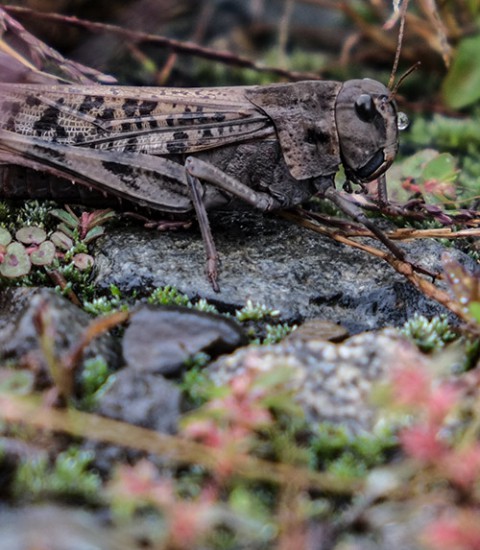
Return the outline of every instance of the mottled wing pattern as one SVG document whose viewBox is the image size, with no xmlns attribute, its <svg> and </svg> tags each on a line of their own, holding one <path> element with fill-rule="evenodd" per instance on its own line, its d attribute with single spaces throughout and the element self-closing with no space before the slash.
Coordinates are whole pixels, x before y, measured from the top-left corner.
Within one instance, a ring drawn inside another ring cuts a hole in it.
<svg viewBox="0 0 480 550">
<path fill-rule="evenodd" d="M 274 135 L 274 128 L 270 118 L 245 98 L 245 88 L 171 88 L 104 86 L 77 86 L 18 84 L 0 84 L 0 128 L 25 136 L 66 145 L 89 147 L 111 151 L 129 151 L 157 155 L 192 153 L 229 144 L 267 137 Z"/>
</svg>

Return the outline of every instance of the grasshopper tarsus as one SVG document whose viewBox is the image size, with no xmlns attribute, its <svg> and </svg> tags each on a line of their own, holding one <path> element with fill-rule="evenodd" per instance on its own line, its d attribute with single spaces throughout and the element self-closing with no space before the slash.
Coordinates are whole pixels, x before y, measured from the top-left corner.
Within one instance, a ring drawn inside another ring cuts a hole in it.
<svg viewBox="0 0 480 550">
<path fill-rule="evenodd" d="M 326 196 L 345 213 L 356 221 L 362 224 L 374 234 L 394 255 L 398 259 L 409 264 L 414 271 L 432 278 L 433 283 L 440 275 L 440 273 L 432 271 L 422 266 L 407 260 L 404 251 L 397 246 L 371 221 L 365 216 L 360 208 L 343 197 L 335 190 L 335 189 L 331 188 L 322 194 Z M 412 201 L 406 205 L 398 206 L 390 202 L 387 197 L 386 178 L 383 173 L 378 179 L 378 193 L 376 205 L 381 213 L 394 216 L 404 216 L 406 211 L 406 206 L 414 207 L 417 206 L 417 201 Z"/>
<path fill-rule="evenodd" d="M 360 223 L 372 232 L 387 248 L 398 260 L 409 264 L 414 271 L 432 278 L 434 281 L 439 275 L 439 274 L 408 260 L 403 250 L 399 247 L 380 230 L 372 221 L 367 218 L 358 206 L 342 197 L 334 187 L 329 187 L 322 195 L 327 198 L 351 218 Z"/>
<path fill-rule="evenodd" d="M 208 258 L 207 261 L 206 272 L 209 280 L 214 291 L 214 292 L 218 293 L 220 292 L 220 288 L 218 284 L 218 256 L 213 258 Z"/>
</svg>

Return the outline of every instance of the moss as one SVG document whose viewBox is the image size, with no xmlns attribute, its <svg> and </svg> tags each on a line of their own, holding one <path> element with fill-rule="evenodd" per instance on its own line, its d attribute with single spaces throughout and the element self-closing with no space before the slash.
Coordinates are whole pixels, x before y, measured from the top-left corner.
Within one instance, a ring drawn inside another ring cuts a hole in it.
<svg viewBox="0 0 480 550">
<path fill-rule="evenodd" d="M 127 298 L 122 295 L 122 293 L 118 287 L 112 284 L 109 288 L 110 296 L 102 296 L 96 297 L 89 301 L 85 300 L 82 305 L 85 311 L 95 316 L 108 314 L 120 310 L 128 310 Z"/>
<path fill-rule="evenodd" d="M 207 361 L 207 354 L 196 354 L 195 358 L 197 359 L 194 365 L 185 372 L 179 386 L 183 392 L 185 400 L 186 400 L 187 408 L 197 408 L 207 402 L 212 395 L 212 391 L 215 387 L 213 383 L 205 372 L 204 367 L 206 363 L 198 362 L 198 358 L 200 355 L 204 356 L 202 360 Z"/>
<path fill-rule="evenodd" d="M 110 386 L 113 381 L 114 377 L 105 361 L 102 357 L 99 356 L 94 358 L 86 360 L 84 363 L 80 378 L 82 396 L 78 407 L 85 410 L 90 410 L 94 408 L 98 400 Z"/>
<path fill-rule="evenodd" d="M 156 288 L 147 299 L 147 303 L 154 305 L 170 305 L 191 306 L 191 303 L 188 297 L 180 292 L 175 288 L 168 285 L 164 287 Z"/>
<path fill-rule="evenodd" d="M 65 265 L 59 263 L 53 266 L 64 279 L 66 280 L 67 284 L 66 288 L 62 289 L 56 286 L 56 290 L 65 296 L 72 289 L 82 301 L 86 300 L 94 295 L 95 289 L 91 281 L 91 268 L 83 271 L 78 270 L 78 269 L 73 262 Z"/>
<path fill-rule="evenodd" d="M 458 164 L 460 169 L 456 186 L 457 192 L 462 200 L 461 207 L 469 206 L 464 202 L 472 200 L 480 193 L 480 134 L 478 130 L 480 123 L 480 109 L 476 108 L 470 116 L 462 119 L 449 117 L 437 114 L 429 119 L 416 117 L 408 133 L 402 136 L 402 142 L 412 145 L 416 148 L 424 147 L 437 149 L 443 152 L 449 151 L 458 158 Z"/>
<path fill-rule="evenodd" d="M 368 470 L 385 462 L 387 456 L 396 445 L 396 439 L 390 429 L 386 428 L 378 433 L 355 436 L 350 435 L 343 427 L 328 423 L 324 423 L 319 425 L 310 442 L 311 456 L 313 461 L 312 466 L 316 469 L 324 468 L 337 476 L 349 478 L 360 478 L 365 476 Z"/>
<path fill-rule="evenodd" d="M 454 340 L 456 337 L 455 333 L 450 330 L 449 324 L 446 315 L 435 316 L 430 320 L 423 316 L 415 313 L 412 319 L 408 320 L 403 327 L 401 332 L 410 339 L 424 352 L 431 352 L 440 350 L 448 343 Z"/>
<path fill-rule="evenodd" d="M 262 343 L 265 344 L 273 344 L 278 342 L 282 340 L 296 328 L 296 325 L 288 325 L 286 322 L 281 324 L 275 325 L 267 324 L 265 328 L 266 332 L 266 335 Z"/>
<path fill-rule="evenodd" d="M 211 304 L 209 304 L 206 300 L 202 298 L 195 303 L 194 306 L 195 309 L 208 313 L 218 314 L 219 313 L 217 308 Z"/>
<path fill-rule="evenodd" d="M 58 498 L 79 499 L 94 503 L 98 502 L 101 481 L 98 475 L 88 471 L 88 467 L 93 458 L 93 453 L 79 450 L 78 448 L 72 447 L 57 456 L 52 466 L 46 456 L 22 461 L 16 472 L 13 487 L 15 496 L 21 500 L 32 501 L 37 501 L 48 496 Z"/>
<path fill-rule="evenodd" d="M 280 313 L 279 311 L 268 307 L 266 305 L 252 302 L 251 300 L 247 300 L 247 302 L 245 306 L 239 310 L 236 311 L 235 315 L 236 319 L 240 322 L 253 321 L 258 321 L 263 320 L 266 318 L 278 317 Z"/>
<path fill-rule="evenodd" d="M 480 119 L 480 111 L 478 108 L 470 117 L 462 119 L 449 117 L 439 114 L 435 114 L 431 119 L 427 119 L 420 117 L 416 118 L 408 134 L 406 134 L 406 140 L 411 143 L 420 146 L 438 147 L 442 149 L 447 149 L 451 151 L 472 154 L 480 150 L 480 135 L 478 131 L 478 127 Z"/>
</svg>

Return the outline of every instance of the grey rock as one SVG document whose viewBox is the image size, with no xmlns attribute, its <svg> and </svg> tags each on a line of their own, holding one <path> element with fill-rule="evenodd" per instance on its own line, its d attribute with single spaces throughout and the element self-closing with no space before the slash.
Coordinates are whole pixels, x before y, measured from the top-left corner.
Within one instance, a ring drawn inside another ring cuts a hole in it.
<svg viewBox="0 0 480 550">
<path fill-rule="evenodd" d="M 381 419 L 370 400 L 372 388 L 375 384 L 388 381 L 389 370 L 402 364 L 422 363 L 422 356 L 416 347 L 404 338 L 395 329 L 386 329 L 377 333 L 371 332 L 356 335 L 339 344 L 320 340 L 288 339 L 276 345 L 243 348 L 228 356 L 223 356 L 207 367 L 206 371 L 215 384 L 225 385 L 235 377 L 252 371 L 271 372 L 284 368 L 291 368 L 291 374 L 288 378 L 288 388 L 292 390 L 295 401 L 301 406 L 312 429 L 319 423 L 327 421 L 344 427 L 352 434 L 372 431 Z"/>
<path fill-rule="evenodd" d="M 242 307 L 248 299 L 280 310 L 283 321 L 296 322 L 313 318 L 320 318 L 340 323 L 353 333 L 403 324 L 414 312 L 429 316 L 447 312 L 444 307 L 428 299 L 386 263 L 365 253 L 336 243 L 327 238 L 279 219 L 275 219 L 252 212 L 234 213 L 215 213 L 212 217 L 212 229 L 221 261 L 219 281 L 221 292 L 215 294 L 204 272 L 205 254 L 199 231 L 195 229 L 160 233 L 139 228 L 124 228 L 111 231 L 99 242 L 96 258 L 97 271 L 95 283 L 106 290 L 112 283 L 125 290 L 141 289 L 171 285 L 190 296 L 206 298 L 226 310 Z M 424 241 L 403 245 L 410 259 L 430 269 L 439 269 L 443 247 L 434 241 Z M 459 252 L 455 252 L 471 269 L 475 269 L 475 262 Z"/>
<path fill-rule="evenodd" d="M 76 344 L 91 321 L 91 317 L 52 289 L 20 288 L 9 288 L 0 293 L 0 361 L 8 359 L 18 361 L 27 356 L 38 365 L 40 371 L 45 371 L 46 365 L 40 349 L 34 318 L 42 304 L 46 304 L 54 331 L 55 353 L 59 358 L 70 349 L 72 345 Z M 86 348 L 84 354 L 85 359 L 102 356 L 112 369 L 118 368 L 119 356 L 119 350 L 115 339 L 109 335 L 105 334 L 93 340 Z"/>
<path fill-rule="evenodd" d="M 91 550 L 100 548 L 104 550 L 133 550 L 138 547 L 134 537 L 123 528 L 118 526 L 112 527 L 85 509 L 64 506 L 47 505 L 33 506 L 17 508 L 3 508 L 0 515 L 0 547 L 5 550 L 25 550 L 29 548 L 44 548 L 68 550 Z"/>
<path fill-rule="evenodd" d="M 174 433 L 176 430 L 180 407 L 181 394 L 179 389 L 172 383 L 160 376 L 147 373 L 139 373 L 129 368 L 125 368 L 115 374 L 115 379 L 113 383 L 99 400 L 94 412 L 104 416 L 165 433 Z"/>
<path fill-rule="evenodd" d="M 178 374 L 185 362 L 196 354 L 203 351 L 214 357 L 222 353 L 228 353 L 246 342 L 246 338 L 240 326 L 235 322 L 222 316 L 183 307 L 164 307 L 142 306 L 130 317 L 130 323 L 124 335 L 122 342 L 123 356 L 128 365 L 138 371 L 146 371 L 168 375 Z"/>
<path fill-rule="evenodd" d="M 181 392 L 175 385 L 161 376 L 144 372 L 140 373 L 128 367 L 116 373 L 114 382 L 100 398 L 94 412 L 106 417 L 165 433 L 175 433 L 180 413 L 181 397 Z M 128 440 L 125 447 L 90 440 L 86 440 L 82 446 L 83 450 L 94 450 L 93 467 L 102 474 L 109 476 L 114 466 L 123 463 L 134 463 L 146 455 L 142 452 L 128 447 Z M 149 459 L 159 466 L 163 464 L 162 458 L 154 455 L 148 455 Z"/>
</svg>

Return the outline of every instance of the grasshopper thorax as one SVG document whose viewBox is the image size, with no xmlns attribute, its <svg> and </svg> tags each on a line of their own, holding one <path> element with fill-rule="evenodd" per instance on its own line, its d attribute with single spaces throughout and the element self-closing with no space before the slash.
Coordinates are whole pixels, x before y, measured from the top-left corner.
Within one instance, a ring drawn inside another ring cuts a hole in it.
<svg viewBox="0 0 480 550">
<path fill-rule="evenodd" d="M 347 178 L 356 183 L 369 182 L 383 174 L 391 165 L 398 150 L 398 127 L 397 110 L 389 89 L 379 82 L 369 79 L 351 80 L 344 83 L 337 97 L 335 108 L 335 116 L 340 148 L 340 154 Z"/>
</svg>

